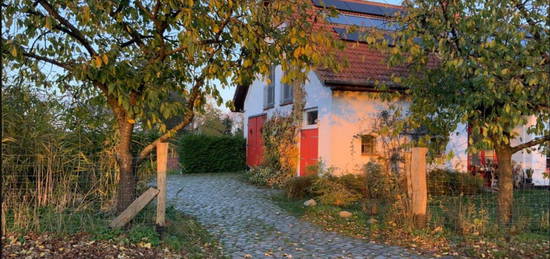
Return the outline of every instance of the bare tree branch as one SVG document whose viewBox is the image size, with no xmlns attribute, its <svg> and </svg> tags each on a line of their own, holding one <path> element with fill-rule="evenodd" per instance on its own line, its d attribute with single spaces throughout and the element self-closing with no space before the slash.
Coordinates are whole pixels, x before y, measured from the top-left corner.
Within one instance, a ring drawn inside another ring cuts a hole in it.
<svg viewBox="0 0 550 259">
<path fill-rule="evenodd" d="M 47 12 L 67 28 L 69 29 L 65 31 L 63 31 L 72 36 L 84 46 L 87 50 L 91 56 L 93 56 L 97 55 L 96 51 L 92 48 L 91 44 L 85 38 L 83 34 L 73 25 L 67 20 L 58 13 L 51 5 L 51 4 L 44 0 L 38 0 L 38 3 L 45 8 Z"/>
<path fill-rule="evenodd" d="M 65 69 L 67 70 L 71 70 L 72 68 L 70 64 L 61 62 L 53 59 L 41 56 L 31 53 L 24 52 L 23 55 L 27 57 L 52 64 Z"/>
<path fill-rule="evenodd" d="M 537 145 L 542 144 L 546 142 L 550 142 L 550 135 L 547 135 L 542 137 L 536 138 L 528 142 L 512 147 L 512 152 L 515 153 L 523 149 L 531 147 Z"/>
</svg>

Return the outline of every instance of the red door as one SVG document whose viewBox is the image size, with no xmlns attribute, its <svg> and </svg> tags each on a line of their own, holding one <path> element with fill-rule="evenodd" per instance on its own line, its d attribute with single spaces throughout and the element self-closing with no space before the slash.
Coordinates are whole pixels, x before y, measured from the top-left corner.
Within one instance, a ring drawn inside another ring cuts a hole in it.
<svg viewBox="0 0 550 259">
<path fill-rule="evenodd" d="M 247 166 L 258 166 L 262 162 L 263 156 L 263 145 L 262 130 L 266 117 L 265 115 L 261 115 L 263 116 L 250 117 L 248 121 L 248 126 L 247 149 Z"/>
<path fill-rule="evenodd" d="M 300 143 L 300 176 L 304 176 L 315 173 L 307 168 L 314 165 L 318 162 L 318 129 L 305 129 L 301 130 Z"/>
</svg>

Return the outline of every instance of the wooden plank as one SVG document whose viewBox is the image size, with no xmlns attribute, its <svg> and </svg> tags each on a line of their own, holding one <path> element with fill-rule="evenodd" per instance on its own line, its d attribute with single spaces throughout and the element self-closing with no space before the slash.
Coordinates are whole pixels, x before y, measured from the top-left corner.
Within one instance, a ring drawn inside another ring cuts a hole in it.
<svg viewBox="0 0 550 259">
<path fill-rule="evenodd" d="M 135 200 L 116 218 L 108 225 L 112 228 L 119 228 L 123 226 L 133 219 L 154 197 L 159 193 L 159 190 L 155 188 L 150 188 Z"/>
<path fill-rule="evenodd" d="M 157 152 L 157 186 L 159 193 L 157 197 L 157 207 L 156 224 L 161 227 L 165 226 L 165 218 L 166 196 L 166 175 L 168 163 L 168 143 L 158 143 L 156 148 Z"/>
<path fill-rule="evenodd" d="M 412 148 L 410 176 L 409 182 L 411 202 L 411 208 L 415 223 L 417 227 L 421 228 L 425 227 L 426 223 L 427 199 L 427 190 L 426 173 L 427 169 L 426 164 L 426 156 L 428 149 L 423 147 L 416 147 Z"/>
</svg>

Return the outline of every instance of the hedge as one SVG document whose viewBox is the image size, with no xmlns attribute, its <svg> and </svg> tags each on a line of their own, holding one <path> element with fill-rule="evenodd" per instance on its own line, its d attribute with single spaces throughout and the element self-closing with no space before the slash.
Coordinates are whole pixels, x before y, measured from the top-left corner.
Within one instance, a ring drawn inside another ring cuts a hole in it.
<svg viewBox="0 0 550 259">
<path fill-rule="evenodd" d="M 182 136 L 179 140 L 177 149 L 183 173 L 200 173 L 223 172 L 230 172 L 242 170 L 246 169 L 245 158 L 245 138 L 236 136 L 213 136 L 190 134 Z"/>
<path fill-rule="evenodd" d="M 464 173 L 458 172 L 451 170 L 437 169 L 428 173 L 427 181 L 428 189 L 428 193 L 433 196 L 444 195 L 472 195 L 480 193 L 483 191 L 483 178 L 479 176 L 474 176 L 468 173 Z"/>
</svg>

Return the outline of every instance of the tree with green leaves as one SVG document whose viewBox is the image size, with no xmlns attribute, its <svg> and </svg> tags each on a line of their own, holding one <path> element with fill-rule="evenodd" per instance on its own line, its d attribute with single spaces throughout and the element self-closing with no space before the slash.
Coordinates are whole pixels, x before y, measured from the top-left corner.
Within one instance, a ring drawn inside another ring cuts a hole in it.
<svg viewBox="0 0 550 259">
<path fill-rule="evenodd" d="M 213 96 L 220 104 L 219 88 L 237 84 L 248 84 L 259 74 L 267 74 L 272 64 L 280 64 L 287 71 L 287 80 L 303 79 L 311 67 L 333 65 L 329 49 L 335 44 L 326 33 L 312 30 L 312 16 L 324 14 L 312 12 L 310 0 L 272 1 L 244 0 L 119 0 L 82 0 L 78 1 L 58 0 L 15 0 L 3 3 L 2 32 L 2 54 L 14 72 L 37 85 L 78 92 L 82 96 L 99 96 L 115 118 L 118 137 L 116 157 L 120 173 L 117 208 L 120 212 L 134 200 L 136 185 L 135 170 L 153 150 L 157 143 L 165 141 L 191 122 L 195 113 L 205 102 L 207 96 Z M 133 150 L 131 143 L 134 131 L 137 127 L 158 129 L 162 135 L 140 150 Z M 181 121 L 171 129 L 162 122 L 174 116 L 181 116 Z M 179 98 L 167 98 L 175 93 Z"/>
<path fill-rule="evenodd" d="M 498 158 L 499 193 L 498 197 L 500 222 L 507 225 L 511 222 L 513 197 L 512 155 L 520 150 L 541 148 L 550 141 L 550 85 L 549 81 L 550 69 L 550 35 L 549 2 L 545 0 L 512 0 L 508 1 L 492 0 L 487 1 L 473 0 L 456 1 L 451 0 L 404 1 L 405 10 L 396 21 L 401 28 L 391 36 L 395 47 L 388 47 L 387 42 L 378 46 L 387 51 L 389 64 L 393 66 L 407 66 L 411 72 L 405 77 L 393 77 L 394 82 L 408 87 L 405 93 L 411 97 L 411 122 L 418 127 L 422 125 L 435 135 L 449 135 L 461 123 L 469 125 L 471 132 L 469 142 L 469 152 L 490 148 L 495 150 Z M 528 141 L 518 138 L 517 127 L 528 127 L 527 132 L 538 137 Z M 529 119 L 537 121 L 532 125 L 526 125 Z"/>
</svg>

